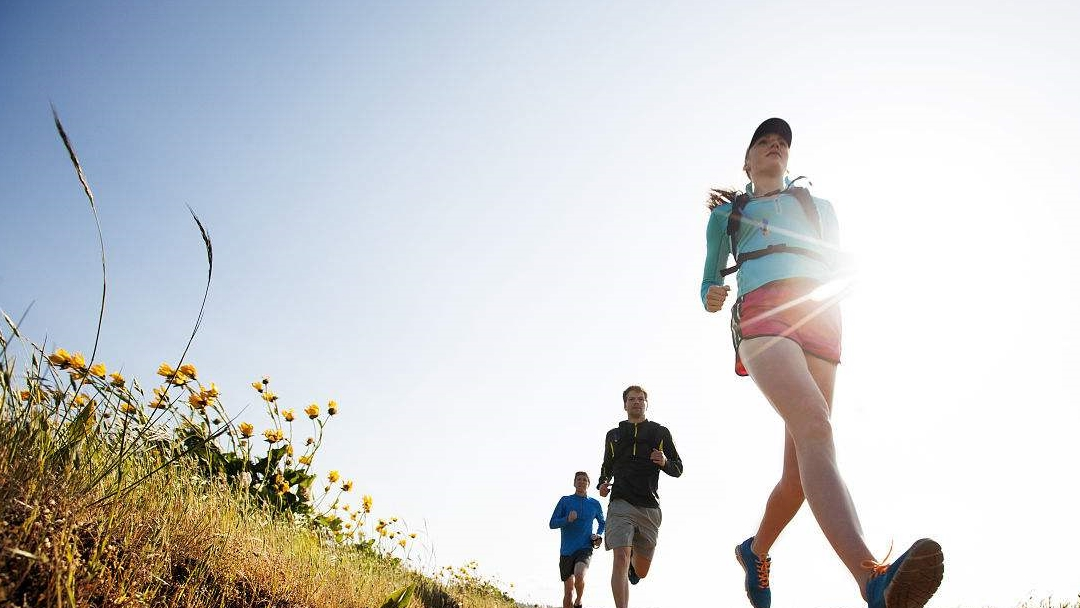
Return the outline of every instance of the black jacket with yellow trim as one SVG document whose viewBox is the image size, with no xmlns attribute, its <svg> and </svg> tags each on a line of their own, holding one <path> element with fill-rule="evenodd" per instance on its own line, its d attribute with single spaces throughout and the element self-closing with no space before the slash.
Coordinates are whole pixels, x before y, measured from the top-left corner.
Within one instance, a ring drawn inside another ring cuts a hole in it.
<svg viewBox="0 0 1080 608">
<path fill-rule="evenodd" d="M 611 500 L 622 499 L 638 507 L 659 507 L 658 480 L 660 470 L 673 477 L 680 477 L 683 471 L 683 464 L 668 429 L 654 421 L 646 420 L 638 423 L 623 420 L 617 428 L 609 430 L 605 439 L 603 463 L 597 487 L 606 482 L 612 482 Z M 662 468 L 653 463 L 650 457 L 654 449 L 662 450 L 667 458 L 666 466 Z"/>
</svg>

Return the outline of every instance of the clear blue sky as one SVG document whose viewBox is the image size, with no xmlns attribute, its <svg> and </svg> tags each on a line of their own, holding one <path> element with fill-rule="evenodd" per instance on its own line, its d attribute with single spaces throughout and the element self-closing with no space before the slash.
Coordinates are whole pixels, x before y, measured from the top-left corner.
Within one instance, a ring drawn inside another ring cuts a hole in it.
<svg viewBox="0 0 1080 608">
<path fill-rule="evenodd" d="M 603 434 L 623 416 L 619 393 L 635 382 L 650 390 L 651 417 L 670 427 L 687 464 L 684 478 L 660 482 L 665 517 L 654 572 L 632 595 L 635 607 L 700 601 L 736 607 L 745 601 L 731 547 L 752 533 L 779 468 L 782 427 L 748 380 L 733 377 L 726 312 L 708 316 L 698 302 L 708 187 L 741 184 L 741 156 L 754 125 L 770 115 L 784 116 L 795 129 L 790 169 L 812 176 L 815 193 L 834 202 L 845 245 L 862 267 L 855 293 L 845 304 L 845 360 L 839 372 L 835 422 L 841 466 L 875 552 L 930 534 L 946 547 L 946 578 L 933 607 L 1008 607 L 1032 594 L 1068 597 L 1080 591 L 1076 372 L 1078 212 L 1075 190 L 1080 12 L 1073 3 L 1038 1 L 998 7 L 980 3 L 425 3 L 14 2 L 0 8 L 0 307 L 15 317 L 34 302 L 23 328 L 51 346 L 90 351 L 100 288 L 97 243 L 89 210 L 51 123 L 50 100 L 61 114 L 97 196 L 109 263 L 109 298 L 99 359 L 149 383 L 158 363 L 177 357 L 197 312 L 205 272 L 202 245 L 184 204 L 194 207 L 215 241 L 215 273 L 207 316 L 189 358 L 222 389 L 225 406 L 261 423 L 249 382 L 267 373 L 287 406 L 335 399 L 341 404 L 318 468 L 337 468 L 375 498 L 376 511 L 427 529 L 439 566 L 477 559 L 484 573 L 512 583 L 520 599 L 555 604 L 558 537 L 546 520 L 578 468 L 598 474 Z M 859 606 L 857 592 L 804 509 L 773 550 L 776 602 L 806 606 Z M 594 558 L 587 604 L 610 607 L 608 553 Z"/>
</svg>

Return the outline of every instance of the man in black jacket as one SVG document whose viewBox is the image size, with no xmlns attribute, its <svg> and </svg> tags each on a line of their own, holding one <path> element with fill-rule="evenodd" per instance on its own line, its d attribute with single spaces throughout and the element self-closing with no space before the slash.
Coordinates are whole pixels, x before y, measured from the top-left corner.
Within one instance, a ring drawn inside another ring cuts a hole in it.
<svg viewBox="0 0 1080 608">
<path fill-rule="evenodd" d="M 644 417 L 648 406 L 647 393 L 639 386 L 633 385 L 623 391 L 624 409 L 627 413 L 627 419 L 608 432 L 605 441 L 603 462 L 597 488 L 601 497 L 607 497 L 610 491 L 605 539 L 606 548 L 614 552 L 611 585 L 616 608 L 628 608 L 629 583 L 635 584 L 649 572 L 657 541 L 661 515 L 657 493 L 660 470 L 673 477 L 682 476 L 683 465 L 667 428 Z"/>
</svg>

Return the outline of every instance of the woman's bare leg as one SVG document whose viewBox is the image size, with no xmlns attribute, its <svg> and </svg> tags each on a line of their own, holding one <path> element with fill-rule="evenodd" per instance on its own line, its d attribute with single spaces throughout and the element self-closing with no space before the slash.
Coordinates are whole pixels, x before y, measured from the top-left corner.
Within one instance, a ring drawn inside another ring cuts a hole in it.
<svg viewBox="0 0 1080 608">
<path fill-rule="evenodd" d="M 840 558 L 856 580 L 863 595 L 869 572 L 861 563 L 874 559 L 862 538 L 861 527 L 848 491 L 842 480 L 837 467 L 830 418 L 830 405 L 817 381 L 831 387 L 830 377 L 835 373 L 835 365 L 806 355 L 796 342 L 783 338 L 761 337 L 743 340 L 740 346 L 740 357 L 756 384 L 783 419 L 793 443 L 802 490 L 821 529 Z"/>
</svg>

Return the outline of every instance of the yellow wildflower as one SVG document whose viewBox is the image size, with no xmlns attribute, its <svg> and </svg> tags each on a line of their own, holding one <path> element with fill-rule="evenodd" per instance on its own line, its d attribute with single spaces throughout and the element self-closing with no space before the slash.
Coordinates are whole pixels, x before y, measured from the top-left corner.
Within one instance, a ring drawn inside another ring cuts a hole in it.
<svg viewBox="0 0 1080 608">
<path fill-rule="evenodd" d="M 190 379 L 187 375 L 179 371 L 175 371 L 177 372 L 171 377 L 169 381 L 173 384 L 177 386 L 182 386 L 188 383 Z"/>
<path fill-rule="evenodd" d="M 351 491 L 351 490 L 353 486 L 353 482 L 350 480 L 344 481 L 342 487 L 343 491 L 347 492 Z"/>
<path fill-rule="evenodd" d="M 387 536 L 388 532 L 385 528 L 377 528 L 378 533 L 383 537 Z"/>
<path fill-rule="evenodd" d="M 70 365 L 71 356 L 64 348 L 57 348 L 54 353 L 48 356 L 49 361 L 53 364 L 64 368 Z"/>
<path fill-rule="evenodd" d="M 265 401 L 269 403 L 277 400 L 277 396 L 269 390 L 267 390 L 262 393 L 261 398 Z"/>
<path fill-rule="evenodd" d="M 156 373 L 161 376 L 168 379 L 174 376 L 176 372 L 171 366 L 166 363 L 162 363 L 159 367 Z"/>
<path fill-rule="evenodd" d="M 69 362 L 71 366 L 79 368 L 85 368 L 86 364 L 85 359 L 81 353 L 77 352 L 70 356 Z"/>
<path fill-rule="evenodd" d="M 79 394 L 74 397 L 72 401 L 72 405 L 76 406 L 80 406 L 84 405 L 90 401 L 89 397 L 84 394 Z"/>
<path fill-rule="evenodd" d="M 124 413 L 128 414 L 132 414 L 137 411 L 134 405 L 128 402 L 122 402 L 120 406 L 120 410 Z"/>
<path fill-rule="evenodd" d="M 268 429 L 263 432 L 266 441 L 271 444 L 278 442 L 283 440 L 283 432 L 279 429 Z"/>
<path fill-rule="evenodd" d="M 335 470 L 331 470 L 328 474 L 328 480 L 333 483 L 337 482 L 340 478 L 339 471 Z"/>
<path fill-rule="evenodd" d="M 177 371 L 182 374 L 191 378 L 196 378 L 197 372 L 195 366 L 189 363 L 185 363 L 180 366 Z"/>
<path fill-rule="evenodd" d="M 188 400 L 191 406 L 196 409 L 203 409 L 208 405 L 208 401 L 203 393 L 193 393 L 189 396 Z"/>
<path fill-rule="evenodd" d="M 294 410 L 290 409 L 281 409 L 281 413 L 283 417 L 286 421 L 291 422 L 294 420 Z"/>
<path fill-rule="evenodd" d="M 293 456 L 294 454 L 294 450 L 293 446 L 290 442 L 286 447 L 286 452 L 288 456 Z"/>
<path fill-rule="evenodd" d="M 397 542 L 403 548 L 405 548 L 407 543 L 406 539 L 403 538 Z"/>
<path fill-rule="evenodd" d="M 100 378 L 104 378 L 106 374 L 106 366 L 100 362 L 93 365 L 88 369 L 90 374 Z"/>
<path fill-rule="evenodd" d="M 239 430 L 242 436 L 248 438 L 252 437 L 254 431 L 254 427 L 251 423 L 243 422 L 239 426 Z"/>
<path fill-rule="evenodd" d="M 125 383 L 125 379 L 119 372 L 115 372 L 110 375 L 112 385 L 118 387 L 122 387 Z"/>
<path fill-rule="evenodd" d="M 373 502 L 373 497 L 370 495 L 363 495 L 363 511 L 366 513 L 370 513 L 372 508 Z"/>
<path fill-rule="evenodd" d="M 316 419 L 319 415 L 319 405 L 312 403 L 303 411 L 307 414 L 310 419 Z"/>
<path fill-rule="evenodd" d="M 211 399 L 216 398 L 221 394 L 214 383 L 212 381 L 209 388 L 202 387 L 200 384 L 200 390 L 205 393 L 207 397 Z"/>
<path fill-rule="evenodd" d="M 328 404 L 328 408 L 327 410 L 328 414 L 332 416 L 337 414 L 337 405 L 336 401 L 332 400 Z"/>
<path fill-rule="evenodd" d="M 261 382 L 256 381 L 251 383 L 251 386 L 260 393 L 263 392 L 263 386 Z"/>
<path fill-rule="evenodd" d="M 409 536 L 411 539 L 415 539 L 417 536 L 417 534 L 416 533 L 413 533 L 409 534 Z"/>
<path fill-rule="evenodd" d="M 307 465 L 309 466 L 312 462 L 312 455 L 305 455 L 298 458 L 300 464 Z"/>
</svg>

